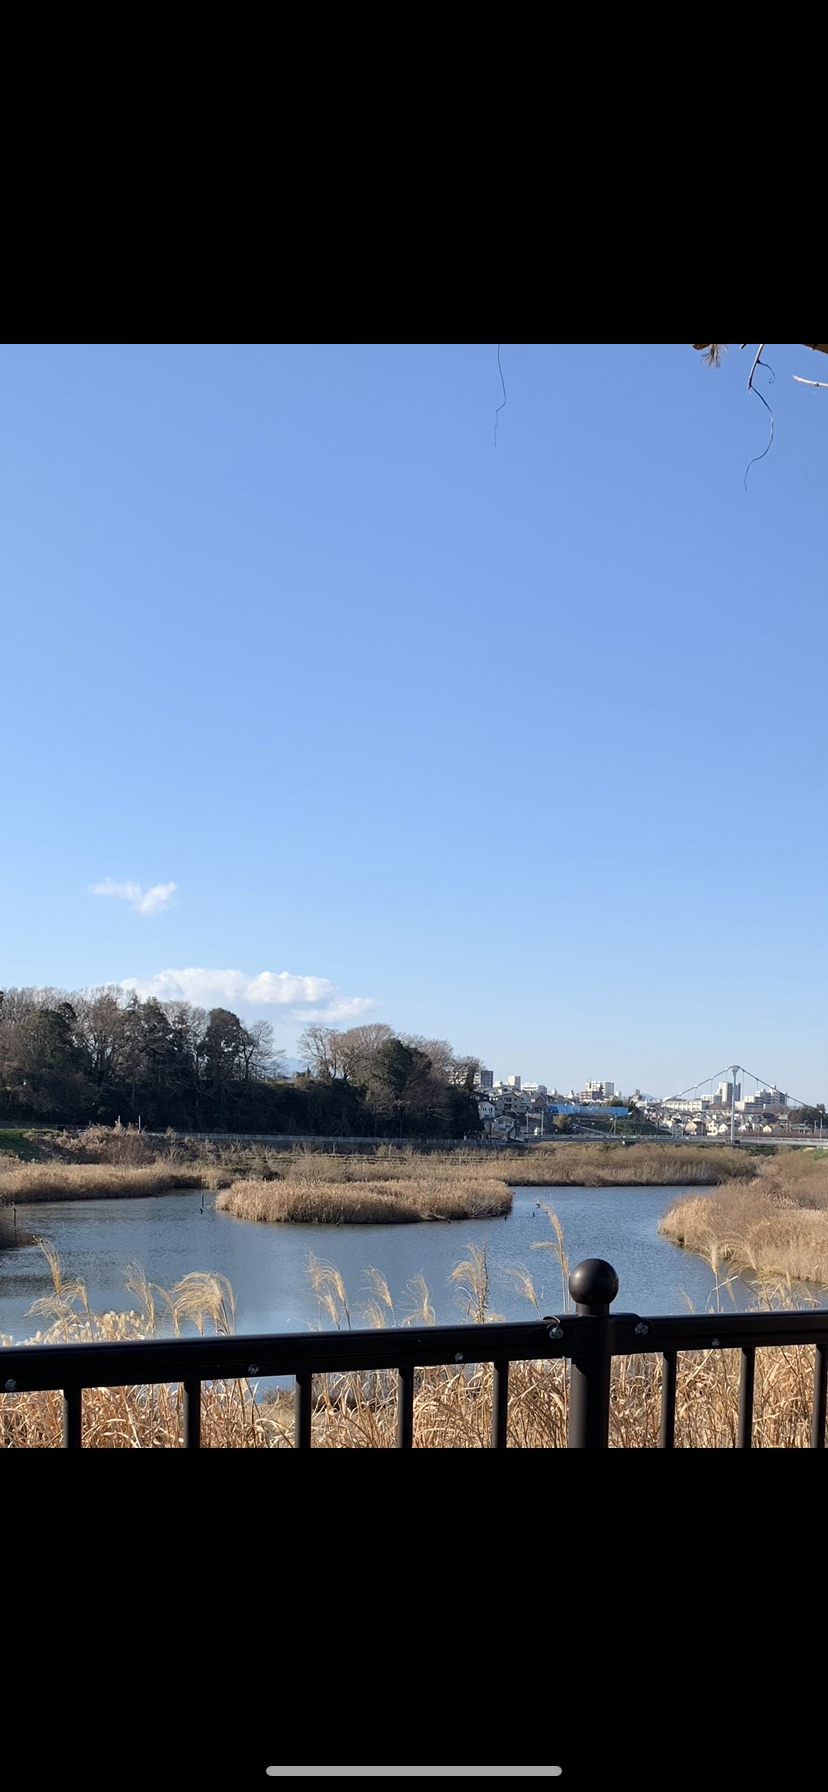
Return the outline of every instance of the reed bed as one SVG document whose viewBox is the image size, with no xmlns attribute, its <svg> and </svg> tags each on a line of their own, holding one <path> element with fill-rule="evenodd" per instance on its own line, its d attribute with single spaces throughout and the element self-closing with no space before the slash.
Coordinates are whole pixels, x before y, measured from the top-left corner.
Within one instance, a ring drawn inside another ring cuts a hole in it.
<svg viewBox="0 0 828 1792">
<path fill-rule="evenodd" d="M 27 1161 L 54 1170 L 79 1166 L 201 1173 L 207 1186 L 229 1186 L 235 1180 L 296 1180 L 350 1182 L 450 1177 L 461 1171 L 473 1177 L 531 1186 L 701 1186 L 755 1176 L 757 1161 L 748 1150 L 653 1141 L 553 1141 L 521 1150 L 497 1150 L 468 1145 L 440 1152 L 379 1142 L 375 1148 L 352 1151 L 344 1140 L 341 1149 L 322 1149 L 311 1140 L 288 1149 L 229 1137 L 226 1142 L 198 1137 L 152 1136 L 133 1128 L 92 1126 L 79 1133 L 9 1134 L 9 1149 L 0 1156 L 0 1182 L 19 1173 Z"/>
<path fill-rule="evenodd" d="M 279 1181 L 240 1180 L 217 1196 L 216 1207 L 238 1218 L 275 1223 L 330 1224 L 400 1224 L 428 1221 L 502 1217 L 510 1213 L 514 1195 L 506 1183 L 491 1177 L 478 1179 L 455 1172 L 452 1176 L 439 1177 L 421 1173 L 418 1178 L 375 1178 L 349 1181 L 315 1180 L 305 1176 Z"/>
<path fill-rule="evenodd" d="M 523 1152 L 488 1152 L 478 1148 L 426 1154 L 382 1144 L 372 1156 L 346 1156 L 304 1149 L 268 1159 L 272 1173 L 288 1181 L 337 1182 L 399 1181 L 426 1176 L 434 1180 L 456 1176 L 458 1171 L 484 1179 L 493 1176 L 515 1186 L 706 1186 L 728 1179 L 750 1178 L 755 1175 L 757 1160 L 732 1147 L 684 1147 L 647 1141 L 630 1145 L 609 1141 L 577 1144 L 571 1142 L 535 1147 Z"/>
<path fill-rule="evenodd" d="M 672 1241 L 710 1260 L 730 1265 L 735 1271 L 762 1278 L 771 1278 L 792 1285 L 796 1280 L 828 1288 L 828 1158 L 817 1154 L 800 1153 L 759 1161 L 758 1173 L 748 1183 L 727 1182 L 713 1191 L 677 1199 L 660 1221 L 659 1231 Z"/>
<path fill-rule="evenodd" d="M 205 1176 L 199 1171 L 174 1169 L 162 1162 L 144 1166 L 51 1163 L 0 1165 L 0 1202 L 26 1203 L 156 1195 L 171 1189 L 190 1190 L 205 1187 Z"/>
<path fill-rule="evenodd" d="M 267 1177 L 241 1177 L 219 1195 L 216 1207 L 240 1219 L 275 1223 L 363 1224 L 496 1217 L 509 1213 L 513 1201 L 510 1184 L 529 1186 L 643 1186 L 681 1183 L 684 1187 L 710 1183 L 733 1167 L 744 1168 L 738 1152 L 704 1151 L 677 1152 L 673 1146 L 643 1146 L 602 1145 L 555 1146 L 523 1156 L 493 1157 L 472 1151 L 425 1155 L 381 1146 L 373 1157 L 343 1157 L 301 1150 L 268 1169 Z"/>
<path fill-rule="evenodd" d="M 498 1171 L 511 1183 L 526 1186 L 705 1186 L 731 1179 L 750 1179 L 755 1173 L 756 1161 L 739 1148 L 711 1146 L 688 1146 L 647 1140 L 627 1145 L 620 1141 L 567 1143 L 533 1148 L 524 1155 L 497 1159 Z"/>
</svg>

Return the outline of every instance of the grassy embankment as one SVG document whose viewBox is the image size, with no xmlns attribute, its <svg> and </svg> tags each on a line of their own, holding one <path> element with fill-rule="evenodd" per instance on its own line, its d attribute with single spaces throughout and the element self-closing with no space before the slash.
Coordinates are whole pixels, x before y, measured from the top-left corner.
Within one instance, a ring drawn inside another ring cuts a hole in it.
<svg viewBox="0 0 828 1792">
<path fill-rule="evenodd" d="M 750 1277 L 809 1282 L 828 1288 L 828 1152 L 800 1151 L 753 1161 L 750 1180 L 727 1180 L 713 1191 L 680 1197 L 662 1218 L 659 1231 L 673 1242 L 707 1258 L 715 1267 L 722 1263 Z"/>
<path fill-rule="evenodd" d="M 38 1147 L 27 1133 L 18 1129 L 0 1129 L 0 1164 L 4 1156 L 23 1161 L 36 1160 L 41 1156 Z"/>
</svg>

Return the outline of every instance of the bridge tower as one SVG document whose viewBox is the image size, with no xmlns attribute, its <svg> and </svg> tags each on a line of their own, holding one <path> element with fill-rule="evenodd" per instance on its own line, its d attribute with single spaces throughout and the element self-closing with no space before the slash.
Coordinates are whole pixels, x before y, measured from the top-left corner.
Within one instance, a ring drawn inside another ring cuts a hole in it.
<svg viewBox="0 0 828 1792">
<path fill-rule="evenodd" d="M 736 1100 L 737 1078 L 740 1066 L 734 1064 L 731 1068 L 732 1083 L 731 1090 L 730 1142 L 732 1146 L 735 1144 Z"/>
</svg>

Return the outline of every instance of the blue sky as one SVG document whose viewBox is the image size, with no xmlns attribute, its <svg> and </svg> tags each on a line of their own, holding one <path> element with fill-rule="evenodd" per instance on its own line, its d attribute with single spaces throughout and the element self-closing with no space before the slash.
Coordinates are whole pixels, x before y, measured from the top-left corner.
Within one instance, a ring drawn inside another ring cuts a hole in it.
<svg viewBox="0 0 828 1792">
<path fill-rule="evenodd" d="M 0 972 L 4 984 L 86 986 L 123 981 L 269 1018 L 288 1054 L 309 1016 L 381 1019 L 479 1053 L 492 1069 L 567 1087 L 600 1077 L 666 1094 L 737 1060 L 807 1099 L 826 1099 L 826 461 L 828 394 L 794 384 L 793 373 L 819 378 L 821 358 L 793 345 L 765 350 L 777 380 L 757 376 L 775 411 L 775 443 L 743 484 L 746 463 L 767 445 L 769 414 L 747 390 L 748 350 L 709 372 L 689 346 L 502 345 L 507 402 L 492 440 L 500 389 L 495 344 L 277 346 L 7 346 L 2 348 L 3 801 Z"/>
</svg>

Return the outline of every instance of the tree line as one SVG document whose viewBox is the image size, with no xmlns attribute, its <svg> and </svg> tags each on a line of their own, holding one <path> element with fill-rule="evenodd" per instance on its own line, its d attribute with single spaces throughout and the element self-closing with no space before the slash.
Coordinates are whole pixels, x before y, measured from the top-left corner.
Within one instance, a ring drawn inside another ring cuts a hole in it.
<svg viewBox="0 0 828 1792">
<path fill-rule="evenodd" d="M 109 988 L 77 992 L 49 989 L 13 989 L 0 992 L 0 1122 L 7 1125 L 140 1124 L 150 1130 L 254 1132 L 367 1136 L 461 1137 L 481 1131 L 473 1085 L 478 1059 L 456 1057 L 447 1042 L 400 1034 L 377 1022 L 344 1030 L 315 1025 L 308 1028 L 298 1045 L 306 1069 L 294 1077 L 286 1076 L 284 1054 L 275 1047 L 272 1026 L 264 1020 L 247 1024 L 227 1008 L 204 1009 L 184 1001 L 164 1002 Z"/>
</svg>

